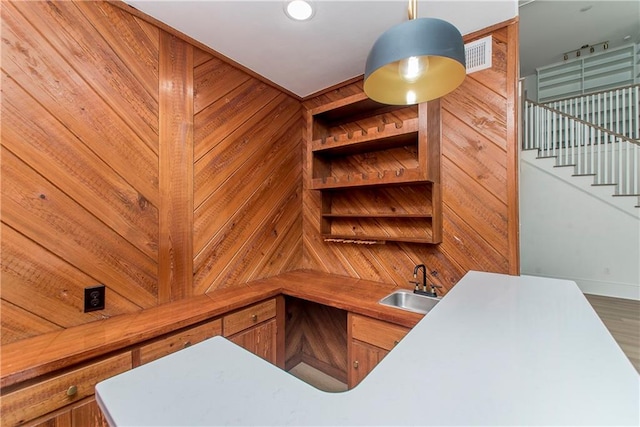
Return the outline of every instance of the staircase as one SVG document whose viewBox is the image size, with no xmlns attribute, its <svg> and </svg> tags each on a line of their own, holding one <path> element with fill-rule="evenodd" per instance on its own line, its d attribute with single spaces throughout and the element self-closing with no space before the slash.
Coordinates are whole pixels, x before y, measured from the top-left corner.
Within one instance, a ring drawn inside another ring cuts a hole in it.
<svg viewBox="0 0 640 427">
<path fill-rule="evenodd" d="M 603 189 L 611 195 L 625 199 L 624 203 L 640 209 L 640 84 L 551 102 L 543 105 L 527 99 L 524 104 L 523 150 L 536 150 L 537 157 L 552 159 L 555 167 L 567 167 L 578 180 L 592 180 L 591 185 L 598 188 L 593 190 L 602 194 Z"/>
</svg>

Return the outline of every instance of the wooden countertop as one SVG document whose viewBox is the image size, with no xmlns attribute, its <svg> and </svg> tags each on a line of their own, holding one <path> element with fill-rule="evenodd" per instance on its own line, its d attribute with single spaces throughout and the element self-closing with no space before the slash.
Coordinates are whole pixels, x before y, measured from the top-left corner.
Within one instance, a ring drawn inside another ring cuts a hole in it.
<svg viewBox="0 0 640 427">
<path fill-rule="evenodd" d="M 306 270 L 299 270 L 268 278 L 246 283 L 130 314 L 115 317 L 15 342 L 1 347 L 0 376 L 0 387 L 6 387 L 126 348 L 224 314 L 262 300 L 282 294 L 303 299 L 373 317 L 411 328 L 424 316 L 379 305 L 378 300 L 398 288 L 395 284 L 387 284 Z"/>
</svg>

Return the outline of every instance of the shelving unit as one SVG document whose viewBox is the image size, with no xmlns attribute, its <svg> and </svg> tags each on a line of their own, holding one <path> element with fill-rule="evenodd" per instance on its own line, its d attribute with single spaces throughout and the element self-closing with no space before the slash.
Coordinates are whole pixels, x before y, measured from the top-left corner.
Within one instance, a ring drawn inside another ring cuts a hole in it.
<svg viewBox="0 0 640 427">
<path fill-rule="evenodd" d="M 596 92 L 638 83 L 639 74 L 637 68 L 638 58 L 637 45 L 632 44 L 609 50 L 601 53 L 591 54 L 574 59 L 536 69 L 538 90 L 538 102 L 544 103 L 559 99 L 582 95 L 588 93 Z"/>
<path fill-rule="evenodd" d="M 308 158 L 311 174 L 311 188 L 321 191 L 320 231 L 325 241 L 352 243 L 384 243 L 388 241 L 419 243 L 440 243 L 442 236 L 440 177 L 440 100 L 413 106 L 390 106 L 377 103 L 369 99 L 363 93 L 310 110 L 308 116 L 309 151 Z"/>
</svg>

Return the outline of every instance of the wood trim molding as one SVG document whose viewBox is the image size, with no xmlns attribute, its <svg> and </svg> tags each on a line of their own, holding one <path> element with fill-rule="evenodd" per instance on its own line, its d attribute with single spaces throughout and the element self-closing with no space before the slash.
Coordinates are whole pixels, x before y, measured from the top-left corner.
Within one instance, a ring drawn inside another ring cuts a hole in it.
<svg viewBox="0 0 640 427">
<path fill-rule="evenodd" d="M 519 140 L 518 136 L 519 114 L 519 92 L 518 88 L 519 80 L 519 50 L 518 23 L 517 19 L 508 25 L 507 30 L 508 42 L 507 65 L 507 127 L 506 131 L 507 143 L 507 202 L 508 208 L 507 229 L 509 274 L 520 275 L 519 209 Z"/>
<path fill-rule="evenodd" d="M 463 35 L 463 39 L 465 43 L 484 36 L 493 33 L 498 30 L 505 27 L 509 27 L 514 24 L 517 24 L 519 20 L 518 16 L 507 20 L 493 25 L 474 32 Z M 518 40 L 516 36 L 516 44 Z"/>
<path fill-rule="evenodd" d="M 194 139 L 193 134 L 193 99 L 194 95 L 193 76 L 193 46 L 171 34 L 161 31 L 160 36 L 159 91 L 159 177 L 160 199 L 159 222 L 158 275 L 158 300 L 160 304 L 184 298 L 192 295 L 193 283 L 193 171 L 194 167 L 193 156 Z"/>
</svg>

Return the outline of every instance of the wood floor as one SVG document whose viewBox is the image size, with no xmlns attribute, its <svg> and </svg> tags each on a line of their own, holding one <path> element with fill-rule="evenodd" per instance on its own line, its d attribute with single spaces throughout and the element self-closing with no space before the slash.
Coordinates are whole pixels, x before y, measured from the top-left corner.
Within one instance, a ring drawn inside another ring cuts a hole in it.
<svg viewBox="0 0 640 427">
<path fill-rule="evenodd" d="M 640 301 L 584 294 L 585 296 L 628 358 L 640 374 Z"/>
<path fill-rule="evenodd" d="M 347 390 L 347 385 L 336 379 L 304 363 L 300 363 L 288 371 L 288 372 L 303 381 L 321 390 L 328 392 L 342 392 Z"/>
</svg>

